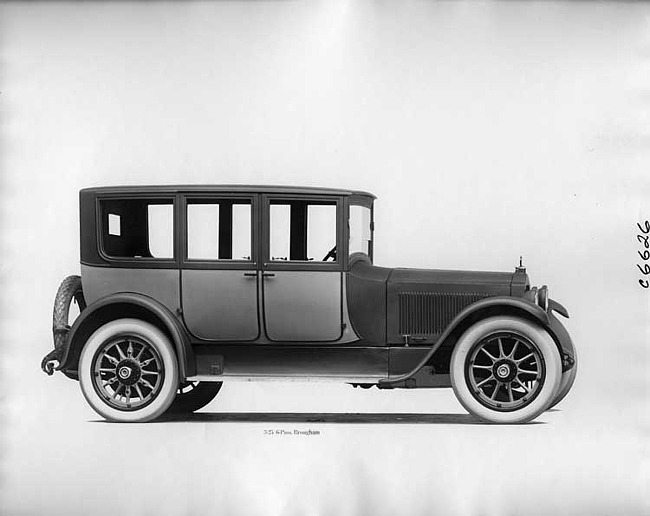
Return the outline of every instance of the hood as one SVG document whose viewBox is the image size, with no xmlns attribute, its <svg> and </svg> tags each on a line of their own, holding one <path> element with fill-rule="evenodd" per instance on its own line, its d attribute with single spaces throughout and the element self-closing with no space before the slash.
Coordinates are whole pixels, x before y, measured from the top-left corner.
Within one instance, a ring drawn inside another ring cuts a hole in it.
<svg viewBox="0 0 650 516">
<path fill-rule="evenodd" d="M 515 274 L 503 272 L 459 271 L 451 270 L 398 268 L 393 270 L 388 279 L 388 290 L 396 292 L 427 292 L 448 293 L 470 293 L 479 295 L 483 297 L 501 295 L 512 295 L 511 288 Z"/>
<path fill-rule="evenodd" d="M 405 342 L 405 336 L 411 336 L 418 342 L 425 344 L 434 342 L 437 335 L 443 332 L 454 317 L 466 307 L 487 297 L 521 295 L 527 282 L 527 275 L 521 270 L 514 273 L 445 270 L 429 269 L 394 269 L 390 274 L 386 283 L 387 313 L 387 338 L 390 343 Z"/>
<path fill-rule="evenodd" d="M 368 259 L 358 260 L 352 261 L 348 278 L 348 308 L 354 328 L 363 340 L 374 343 L 405 344 L 405 335 L 418 336 L 415 341 L 423 344 L 432 343 L 456 315 L 466 307 L 484 298 L 496 296 L 522 296 L 529 284 L 528 277 L 523 267 L 519 267 L 513 272 L 491 272 L 378 267 L 371 264 Z"/>
</svg>

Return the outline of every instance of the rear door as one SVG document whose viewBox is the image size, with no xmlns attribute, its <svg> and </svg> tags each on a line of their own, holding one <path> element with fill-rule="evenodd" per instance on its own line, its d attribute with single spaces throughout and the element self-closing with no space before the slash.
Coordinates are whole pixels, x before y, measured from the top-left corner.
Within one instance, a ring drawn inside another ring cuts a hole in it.
<svg viewBox="0 0 650 516">
<path fill-rule="evenodd" d="M 328 196 L 303 197 L 299 196 L 265 195 L 263 199 L 264 242 L 263 253 L 262 281 L 264 324 L 267 339 L 277 342 L 332 342 L 340 339 L 342 335 L 342 258 L 337 251 L 342 248 L 342 202 L 340 198 Z"/>
<path fill-rule="evenodd" d="M 181 222 L 185 229 L 185 234 L 181 274 L 183 315 L 187 328 L 196 338 L 212 341 L 253 341 L 259 337 L 258 296 L 257 252 L 258 196 L 254 195 L 186 195 L 183 199 Z"/>
</svg>

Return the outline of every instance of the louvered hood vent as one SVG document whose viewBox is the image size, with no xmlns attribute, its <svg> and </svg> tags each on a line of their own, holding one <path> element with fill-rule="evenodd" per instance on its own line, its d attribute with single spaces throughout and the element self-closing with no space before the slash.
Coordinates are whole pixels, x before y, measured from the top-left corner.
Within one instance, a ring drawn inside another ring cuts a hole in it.
<svg viewBox="0 0 650 516">
<path fill-rule="evenodd" d="M 489 296 L 488 294 L 472 293 L 411 292 L 410 292 L 398 292 L 399 306 L 399 334 L 404 335 L 433 334 L 442 333 L 454 317 L 467 306 Z"/>
</svg>

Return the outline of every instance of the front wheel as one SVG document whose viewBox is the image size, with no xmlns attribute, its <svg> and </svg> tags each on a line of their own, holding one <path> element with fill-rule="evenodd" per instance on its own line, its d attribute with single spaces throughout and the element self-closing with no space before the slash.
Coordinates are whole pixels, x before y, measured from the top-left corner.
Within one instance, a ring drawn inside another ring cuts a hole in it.
<svg viewBox="0 0 650 516">
<path fill-rule="evenodd" d="M 105 324 L 93 333 L 86 343 L 81 353 L 79 364 L 79 378 L 82 391 L 87 401 L 96 412 L 108 420 L 119 422 L 143 422 L 152 420 L 161 415 L 170 405 L 174 399 L 178 385 L 178 368 L 175 353 L 169 340 L 160 330 L 151 324 L 137 319 L 120 319 Z"/>
<path fill-rule="evenodd" d="M 554 342 L 548 333 L 541 328 L 523 319 L 503 316 L 485 319 L 473 325 L 460 338 L 452 355 L 450 371 L 452 385 L 459 402 L 473 415 L 491 423 L 525 423 L 537 417 L 552 403 L 558 391 L 562 375 L 560 355 Z"/>
</svg>

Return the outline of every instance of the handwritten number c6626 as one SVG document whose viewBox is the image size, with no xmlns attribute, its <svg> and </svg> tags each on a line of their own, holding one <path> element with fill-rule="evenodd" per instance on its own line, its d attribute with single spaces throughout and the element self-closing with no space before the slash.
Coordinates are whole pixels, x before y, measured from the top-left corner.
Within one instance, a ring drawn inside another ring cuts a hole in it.
<svg viewBox="0 0 650 516">
<path fill-rule="evenodd" d="M 647 262 L 650 259 L 650 250 L 649 252 L 650 244 L 650 220 L 645 220 L 643 224 L 637 222 L 637 226 L 642 234 L 636 234 L 638 242 L 643 244 L 645 250 L 641 251 L 637 251 L 641 259 Z M 647 276 L 650 274 L 650 265 L 644 262 L 643 266 L 636 264 L 641 273 Z M 650 281 L 647 279 L 639 279 L 638 281 L 641 287 L 645 289 L 650 288 Z"/>
</svg>

